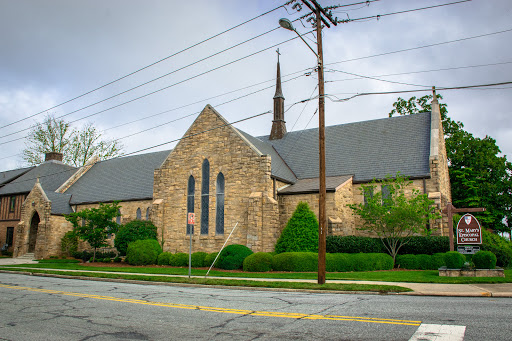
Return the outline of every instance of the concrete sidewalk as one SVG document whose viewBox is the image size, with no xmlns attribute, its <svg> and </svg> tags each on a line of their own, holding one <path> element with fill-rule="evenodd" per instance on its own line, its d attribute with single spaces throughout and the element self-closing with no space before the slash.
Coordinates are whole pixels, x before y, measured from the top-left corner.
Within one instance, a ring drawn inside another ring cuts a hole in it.
<svg viewBox="0 0 512 341">
<path fill-rule="evenodd" d="M 351 283 L 358 284 L 369 284 L 399 286 L 414 290 L 412 292 L 398 293 L 402 295 L 431 296 L 472 297 L 503 297 L 512 298 L 512 283 L 488 284 L 448 284 L 426 283 L 393 282 L 371 281 L 337 280 L 327 280 L 328 283 L 334 283 L 347 284 Z M 259 278 L 221 277 L 210 276 L 207 278 L 216 279 L 223 279 L 261 281 L 302 282 L 316 283 L 316 280 L 293 279 Z M 23 269 L 30 273 L 30 269 L 36 269 L 29 266 L 32 264 L 37 264 L 37 261 L 20 260 L 11 258 L 0 258 L 0 265 L 27 264 Z M 189 276 L 177 275 L 151 274 L 120 272 L 114 272 L 117 274 L 122 274 L 140 276 L 144 276 L 149 275 L 157 277 L 178 277 L 185 278 Z M 71 273 L 82 272 L 105 273 L 105 274 L 112 273 L 107 271 L 74 270 L 57 269 L 59 271 Z M 57 270 L 55 269 L 50 269 L 36 268 L 39 270 Z M 204 278 L 204 276 L 192 276 L 192 278 Z M 13 272 L 0 270 L 0 272 Z M 112 281 L 117 281 L 114 279 L 108 279 Z"/>
</svg>

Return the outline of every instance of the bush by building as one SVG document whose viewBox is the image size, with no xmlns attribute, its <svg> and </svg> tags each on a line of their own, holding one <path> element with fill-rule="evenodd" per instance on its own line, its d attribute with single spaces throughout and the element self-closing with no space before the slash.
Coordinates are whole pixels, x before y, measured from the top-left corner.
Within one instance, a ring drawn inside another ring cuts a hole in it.
<svg viewBox="0 0 512 341">
<path fill-rule="evenodd" d="M 170 265 L 170 258 L 172 257 L 172 253 L 170 252 L 163 252 L 158 256 L 157 263 L 159 265 Z"/>
<path fill-rule="evenodd" d="M 193 252 L 191 256 L 191 266 L 194 267 L 204 267 L 205 265 L 205 259 L 208 254 L 205 252 Z"/>
<path fill-rule="evenodd" d="M 318 254 L 311 252 L 286 252 L 275 255 L 272 260 L 272 269 L 276 271 L 304 272 L 313 272 L 318 270 Z"/>
<path fill-rule="evenodd" d="M 135 265 L 148 265 L 157 263 L 158 256 L 162 253 L 162 249 L 160 245 L 157 240 L 153 239 L 147 239 L 145 240 L 139 240 L 132 242 L 128 245 L 126 261 L 128 264 Z"/>
<path fill-rule="evenodd" d="M 479 251 L 473 255 L 472 260 L 475 266 L 475 268 L 480 269 L 494 269 L 496 268 L 497 258 L 492 252 L 488 251 Z"/>
<path fill-rule="evenodd" d="M 243 265 L 243 270 L 249 272 L 266 272 L 272 270 L 272 261 L 273 257 L 272 254 L 263 252 L 258 252 L 250 255 L 244 260 Z"/>
<path fill-rule="evenodd" d="M 276 244 L 275 249 L 275 253 L 292 252 L 318 252 L 318 221 L 315 215 L 311 210 L 306 202 L 300 202 L 282 232 Z"/>
<path fill-rule="evenodd" d="M 512 263 L 512 242 L 502 237 L 484 229 L 482 229 L 482 240 L 481 251 L 490 251 L 496 255 L 497 259 L 497 265 L 501 267 L 509 267 Z"/>
<path fill-rule="evenodd" d="M 169 265 L 177 267 L 184 267 L 188 266 L 189 262 L 189 255 L 186 253 L 176 253 L 172 255 L 169 262 Z"/>
<path fill-rule="evenodd" d="M 151 221 L 134 220 L 123 225 L 120 225 L 118 230 L 115 236 L 114 245 L 122 256 L 127 254 L 127 248 L 129 243 L 139 240 L 152 239 L 157 240 L 157 229 Z"/>
<path fill-rule="evenodd" d="M 222 251 L 219 257 L 215 266 L 221 269 L 230 270 L 241 269 L 245 258 L 253 253 L 251 249 L 244 245 L 237 244 L 233 244 L 225 247 Z"/>
</svg>

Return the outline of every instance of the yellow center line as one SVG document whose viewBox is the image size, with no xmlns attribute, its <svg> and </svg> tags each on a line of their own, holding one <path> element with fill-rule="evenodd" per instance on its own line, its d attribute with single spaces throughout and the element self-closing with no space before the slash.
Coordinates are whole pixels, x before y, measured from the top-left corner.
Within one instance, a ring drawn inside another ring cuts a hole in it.
<svg viewBox="0 0 512 341">
<path fill-rule="evenodd" d="M 72 292 L 68 292 L 48 289 L 42 289 L 1 284 L 0 287 L 10 289 L 44 293 L 95 299 L 112 301 L 126 303 L 141 304 L 145 305 L 165 307 L 179 309 L 197 310 L 211 312 L 237 314 L 251 316 L 273 317 L 299 319 L 312 320 L 327 320 L 348 321 L 374 323 L 419 326 L 422 321 L 416 321 L 393 319 L 389 319 L 365 317 L 349 316 L 327 315 L 304 314 L 300 313 L 278 312 L 258 311 L 202 306 L 178 304 L 176 303 L 154 302 L 144 300 L 130 299 Z"/>
</svg>

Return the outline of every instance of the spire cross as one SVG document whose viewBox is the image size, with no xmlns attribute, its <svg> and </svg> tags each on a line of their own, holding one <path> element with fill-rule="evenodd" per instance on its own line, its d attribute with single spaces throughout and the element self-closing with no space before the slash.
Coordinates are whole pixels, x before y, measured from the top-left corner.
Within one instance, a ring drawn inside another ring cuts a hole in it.
<svg viewBox="0 0 512 341">
<path fill-rule="evenodd" d="M 276 51 L 278 58 L 278 63 L 279 61 L 279 56 L 281 55 L 279 51 L 279 47 Z"/>
</svg>

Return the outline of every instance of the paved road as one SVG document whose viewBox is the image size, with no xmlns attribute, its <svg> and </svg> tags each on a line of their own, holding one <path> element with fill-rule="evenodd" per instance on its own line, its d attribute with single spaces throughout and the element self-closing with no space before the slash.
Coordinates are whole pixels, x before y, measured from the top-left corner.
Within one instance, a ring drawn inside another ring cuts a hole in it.
<svg viewBox="0 0 512 341">
<path fill-rule="evenodd" d="M 50 278 L 0 273 L 0 339 L 13 340 L 292 340 L 435 340 L 432 331 L 453 334 L 445 340 L 509 340 L 512 330 L 509 322 L 512 318 L 512 298 L 464 298 L 363 295 L 315 294 L 296 292 L 273 292 L 168 286 L 156 286 Z"/>
</svg>

